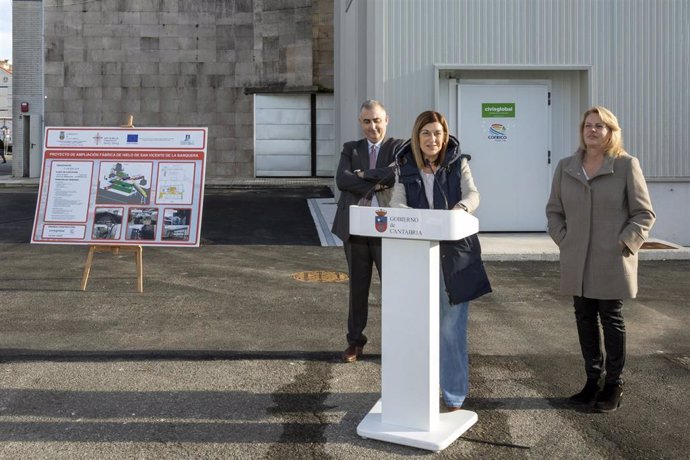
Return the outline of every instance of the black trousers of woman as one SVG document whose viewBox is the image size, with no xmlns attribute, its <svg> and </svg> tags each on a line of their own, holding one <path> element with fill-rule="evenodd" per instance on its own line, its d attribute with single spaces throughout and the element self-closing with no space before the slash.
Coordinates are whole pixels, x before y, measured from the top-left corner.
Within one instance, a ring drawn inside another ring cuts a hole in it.
<svg viewBox="0 0 690 460">
<path fill-rule="evenodd" d="M 623 381 L 621 375 L 624 367 L 626 351 L 625 327 L 622 312 L 623 301 L 618 299 L 609 300 L 593 299 L 575 296 L 574 301 L 575 314 L 580 345 L 585 364 L 587 379 L 597 379 L 601 376 L 604 359 L 602 354 L 599 322 L 600 318 L 604 337 L 606 383 L 622 385 Z"/>
</svg>

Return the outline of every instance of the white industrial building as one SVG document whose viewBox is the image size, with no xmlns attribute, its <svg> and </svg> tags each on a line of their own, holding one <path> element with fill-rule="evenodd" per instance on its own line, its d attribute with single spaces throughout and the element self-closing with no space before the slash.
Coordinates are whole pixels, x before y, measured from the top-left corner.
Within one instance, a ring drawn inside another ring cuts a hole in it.
<svg viewBox="0 0 690 460">
<path fill-rule="evenodd" d="M 361 136 L 356 118 L 361 100 L 372 98 L 384 101 L 390 116 L 389 135 L 408 138 L 414 120 L 421 111 L 435 109 L 446 115 L 465 152 L 472 154 L 472 169 L 483 200 L 478 214 L 482 231 L 543 231 L 547 228 L 544 210 L 555 163 L 577 149 L 580 114 L 592 105 L 605 105 L 617 115 L 622 126 L 626 150 L 641 161 L 657 215 L 654 237 L 690 246 L 690 115 L 690 91 L 686 88 L 690 69 L 690 3 L 685 0 L 387 0 L 348 0 L 335 2 L 335 145 Z"/>
</svg>

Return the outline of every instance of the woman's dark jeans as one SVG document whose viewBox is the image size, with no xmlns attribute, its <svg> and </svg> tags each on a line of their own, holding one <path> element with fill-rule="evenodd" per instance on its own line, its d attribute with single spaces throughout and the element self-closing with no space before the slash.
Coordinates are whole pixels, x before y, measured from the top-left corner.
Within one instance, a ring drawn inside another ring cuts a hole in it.
<svg viewBox="0 0 690 460">
<path fill-rule="evenodd" d="M 575 296 L 574 301 L 575 314 L 580 345 L 585 364 L 587 379 L 598 379 L 602 373 L 602 365 L 604 361 L 601 348 L 600 337 L 599 318 L 601 318 L 606 356 L 605 367 L 607 384 L 624 384 L 621 375 L 624 367 L 626 350 L 624 319 L 622 313 L 623 301 L 618 299 L 610 300 L 593 299 Z"/>
</svg>

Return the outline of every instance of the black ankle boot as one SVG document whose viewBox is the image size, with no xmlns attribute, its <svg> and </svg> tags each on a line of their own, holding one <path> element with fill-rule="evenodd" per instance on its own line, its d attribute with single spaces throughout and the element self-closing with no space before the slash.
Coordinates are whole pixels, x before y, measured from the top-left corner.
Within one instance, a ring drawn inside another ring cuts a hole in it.
<svg viewBox="0 0 690 460">
<path fill-rule="evenodd" d="M 578 393 L 570 397 L 568 401 L 579 404 L 588 404 L 596 400 L 597 395 L 600 391 L 599 380 L 598 378 L 588 378 L 586 383 L 582 390 Z"/>
<path fill-rule="evenodd" d="M 623 387 L 619 384 L 609 384 L 607 383 L 597 399 L 594 407 L 594 411 L 606 413 L 615 411 L 616 409 L 620 407 L 623 393 Z"/>
</svg>

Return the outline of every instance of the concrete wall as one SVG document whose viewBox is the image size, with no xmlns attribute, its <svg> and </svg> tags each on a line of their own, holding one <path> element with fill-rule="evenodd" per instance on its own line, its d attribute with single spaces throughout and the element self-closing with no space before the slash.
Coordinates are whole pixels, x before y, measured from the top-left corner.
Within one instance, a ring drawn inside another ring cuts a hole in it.
<svg viewBox="0 0 690 460">
<path fill-rule="evenodd" d="M 208 178 L 252 177 L 254 171 L 253 132 L 253 88 L 273 88 L 276 93 L 296 89 L 312 91 L 332 90 L 333 78 L 332 55 L 327 54 L 333 45 L 328 31 L 332 26 L 332 0 L 131 0 L 84 2 L 68 2 L 45 0 L 45 56 L 46 124 L 51 125 L 86 126 L 111 126 L 121 124 L 128 113 L 133 114 L 135 126 L 202 126 L 209 127 Z"/>
<path fill-rule="evenodd" d="M 651 233 L 654 237 L 684 246 L 690 246 L 690 201 L 690 181 L 685 182 L 647 182 L 652 202 L 657 218 Z"/>
<path fill-rule="evenodd" d="M 44 94 L 43 89 L 43 40 L 42 33 L 43 21 L 42 2 L 34 0 L 14 0 L 12 9 L 13 29 L 13 117 L 13 158 L 12 175 L 19 177 L 38 177 L 40 173 L 42 150 Z M 23 101 L 29 103 L 29 112 L 20 113 L 20 105 Z"/>
<path fill-rule="evenodd" d="M 314 0 L 312 3 L 312 35 L 313 57 L 313 69 L 314 79 L 313 83 L 317 88 L 332 91 L 334 87 L 334 1 L 340 0 Z"/>
</svg>

